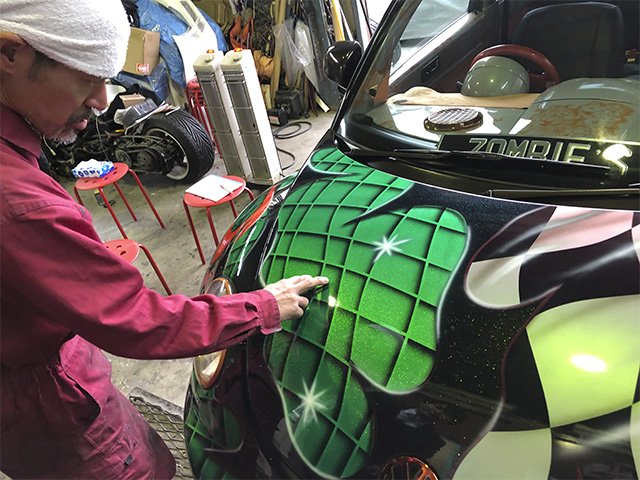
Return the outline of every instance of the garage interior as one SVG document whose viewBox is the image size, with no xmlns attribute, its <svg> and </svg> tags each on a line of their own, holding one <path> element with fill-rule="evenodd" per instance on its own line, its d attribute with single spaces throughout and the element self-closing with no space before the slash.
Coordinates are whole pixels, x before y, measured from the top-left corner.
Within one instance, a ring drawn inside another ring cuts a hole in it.
<svg viewBox="0 0 640 480">
<path fill-rule="evenodd" d="M 205 265 L 201 261 L 183 202 L 185 192 L 194 182 L 177 182 L 159 174 L 138 173 L 138 177 L 164 225 L 160 225 L 133 176 L 127 174 L 117 182 L 138 220 L 133 219 L 114 185 L 105 186 L 104 192 L 128 238 L 134 240 L 147 248 L 173 294 L 195 297 L 201 293 L 201 283 L 216 248 L 205 208 L 190 208 L 190 214 L 204 254 Z M 119 357 L 105 351 L 112 364 L 112 383 L 124 394 L 159 432 L 174 454 L 177 464 L 176 479 L 193 479 L 182 438 L 182 417 L 185 394 L 192 372 L 192 358 L 169 360 L 137 360 Z M 307 94 L 308 84 L 303 88 L 306 105 L 305 113 L 283 121 L 270 117 L 281 173 L 276 180 L 295 173 L 303 166 L 311 152 L 330 127 L 337 110 L 335 101 L 329 108 L 319 98 L 317 103 Z M 95 229 L 103 242 L 122 239 L 123 234 L 96 190 L 79 192 L 84 204 L 91 215 Z M 166 289 L 148 258 L 141 251 L 133 263 L 141 272 L 145 285 L 162 295 L 167 295 Z M 211 216 L 220 240 L 235 218 L 229 203 L 211 207 Z M 224 176 L 230 173 L 215 139 L 211 138 L 216 150 L 213 165 L 201 178 L 211 175 Z M 374 30 L 389 0 L 369 0 L 370 23 Z M 193 4 L 218 21 L 214 5 L 246 2 L 193 0 Z M 263 80 L 266 107 L 272 115 L 277 87 Z M 56 179 L 73 198 L 77 195 L 73 188 L 77 179 L 58 175 L 54 172 Z M 242 193 L 232 200 L 238 215 L 250 203 L 249 194 Z M 184 106 L 183 92 L 172 84 L 171 103 Z M 256 197 L 270 185 L 247 181 L 247 186 Z M 220 22 L 227 38 L 234 25 Z M 288 0 L 273 0 L 275 12 Z M 239 48 L 244 48 L 242 34 L 238 34 Z M 104 284 L 104 294 L 109 296 L 109 284 Z M 280 137 L 276 133 L 280 131 L 293 133 Z M 0 472 L 0 480 L 8 478 Z M 300 6 L 307 1 L 300 0 Z"/>
<path fill-rule="evenodd" d="M 184 191 L 195 182 L 176 181 L 159 174 L 146 174 L 138 171 L 137 175 L 164 225 L 162 229 L 132 175 L 127 174 L 116 182 L 138 220 L 133 219 L 113 184 L 105 186 L 104 193 L 128 238 L 134 240 L 147 248 L 172 293 L 192 297 L 199 295 L 204 274 L 216 248 L 204 208 L 189 208 L 206 262 L 202 264 L 183 204 Z M 118 357 L 105 351 L 112 364 L 112 381 L 161 435 L 176 458 L 177 469 L 175 478 L 193 478 L 182 439 L 182 412 L 187 388 L 192 370 L 192 358 L 144 361 Z M 280 70 L 280 58 L 271 82 L 259 73 L 266 108 L 275 108 L 280 114 L 275 122 L 269 118 L 274 134 L 281 129 L 285 138 L 274 136 L 281 173 L 274 176 L 272 183 L 297 172 L 332 122 L 340 99 L 335 85 L 324 77 L 320 80 L 332 90 L 325 103 L 320 97 L 315 101 L 309 95 L 310 85 L 284 85 L 286 75 L 284 59 Z M 107 82 L 130 89 L 132 83 L 140 83 L 143 93 L 152 91 L 157 99 L 184 108 L 202 121 L 190 107 L 189 90 L 180 85 L 169 73 L 166 65 L 169 61 L 158 44 L 158 35 L 133 20 L 132 12 L 141 16 L 149 5 L 178 6 L 179 2 L 124 1 L 132 27 L 127 62 L 118 77 Z M 255 52 L 260 34 L 254 11 L 241 10 L 230 16 L 230 6 L 243 7 L 249 2 L 195 0 L 190 3 L 212 18 L 221 28 L 227 42 L 223 51 L 252 48 Z M 73 191 L 77 178 L 56 169 L 49 157 L 53 176 L 73 198 L 78 193 L 92 218 L 95 229 L 104 242 L 123 239 L 123 235 L 97 191 Z M 167 293 L 151 263 L 142 251 L 132 263 L 141 271 L 146 286 L 163 295 Z M 235 218 L 228 203 L 211 208 L 211 215 L 218 237 L 222 237 Z M 204 126 L 216 151 L 213 165 L 201 178 L 211 174 L 222 176 L 231 173 L 224 161 L 213 130 Z M 260 3 L 270 8 L 273 23 L 282 22 L 285 12 L 291 16 L 291 1 L 273 0 Z M 296 113 L 291 112 L 290 90 L 304 90 L 304 111 L 295 103 Z M 248 177 L 247 186 L 256 197 L 269 186 L 269 182 L 253 182 Z M 238 215 L 250 201 L 249 195 L 243 193 L 233 200 Z M 231 30 L 240 18 L 245 26 L 247 17 L 252 19 L 251 32 Z M 387 1 L 372 6 L 379 16 L 384 11 Z M 278 88 L 287 102 L 283 109 L 277 102 Z M 191 60 L 184 59 L 186 79 L 192 78 L 188 68 Z M 157 17 L 159 30 L 164 30 L 162 17 Z M 159 71 L 164 78 L 158 83 L 154 73 Z M 0 471 L 0 479 L 10 478 Z M 123 159 L 98 159 L 117 162 Z M 134 107 L 144 100 L 135 99 Z M 106 296 L 110 286 L 104 285 Z"/>
</svg>

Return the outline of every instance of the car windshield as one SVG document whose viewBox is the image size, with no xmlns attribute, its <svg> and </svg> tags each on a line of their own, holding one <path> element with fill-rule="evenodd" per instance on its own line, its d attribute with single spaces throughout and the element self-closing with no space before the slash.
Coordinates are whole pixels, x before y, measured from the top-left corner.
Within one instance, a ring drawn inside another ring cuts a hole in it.
<svg viewBox="0 0 640 480">
<path fill-rule="evenodd" d="M 344 148 L 365 161 L 407 163 L 414 168 L 444 171 L 468 178 L 492 179 L 501 189 L 506 184 L 529 188 L 584 189 L 639 188 L 640 78 L 638 70 L 638 35 L 637 14 L 629 24 L 624 9 L 637 2 L 596 2 L 561 4 L 551 1 L 511 0 L 405 0 L 392 2 L 350 86 L 335 125 Z M 586 43 L 598 43 L 596 50 Z M 582 53 L 578 59 L 571 49 Z"/>
</svg>

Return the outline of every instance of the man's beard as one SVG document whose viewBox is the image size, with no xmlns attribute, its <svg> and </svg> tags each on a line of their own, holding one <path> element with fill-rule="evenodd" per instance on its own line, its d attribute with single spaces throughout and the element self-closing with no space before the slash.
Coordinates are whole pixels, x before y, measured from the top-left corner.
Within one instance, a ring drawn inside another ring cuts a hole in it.
<svg viewBox="0 0 640 480">
<path fill-rule="evenodd" d="M 74 123 L 91 118 L 93 110 L 89 107 L 83 106 L 71 115 L 68 119 L 64 127 L 63 127 L 49 137 L 50 139 L 59 144 L 67 145 L 73 143 L 77 138 L 79 131 L 74 129 L 71 127 Z"/>
<path fill-rule="evenodd" d="M 79 132 L 75 130 L 71 130 L 71 131 L 63 135 L 57 135 L 50 139 L 52 140 L 58 144 L 65 145 L 71 144 L 75 142 L 77 138 Z"/>
</svg>

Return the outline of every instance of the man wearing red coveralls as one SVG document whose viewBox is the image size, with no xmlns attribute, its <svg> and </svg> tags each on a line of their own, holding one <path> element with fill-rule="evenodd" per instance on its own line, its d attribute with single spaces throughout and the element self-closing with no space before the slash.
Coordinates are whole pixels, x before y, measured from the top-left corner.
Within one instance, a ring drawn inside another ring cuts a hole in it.
<svg viewBox="0 0 640 480">
<path fill-rule="evenodd" d="M 328 281 L 323 277 L 300 276 L 268 285 L 263 290 L 218 298 L 207 295 L 190 298 L 179 295 L 164 297 L 144 287 L 139 271 L 107 250 L 92 225 L 89 213 L 75 202 L 60 185 L 37 167 L 41 137 L 70 141 L 86 125 L 91 109 L 104 110 L 107 100 L 104 79 L 115 75 L 124 63 L 130 26 L 120 0 L 2 0 L 0 9 L 0 187 L 1 428 L 0 469 L 12 478 L 140 478 L 169 479 L 176 472 L 173 458 L 161 439 L 110 381 L 110 364 L 100 349 L 125 357 L 147 359 L 188 357 L 208 353 L 237 342 L 257 331 L 268 333 L 278 330 L 281 321 L 301 316 L 308 302 L 301 294 L 305 290 Z M 106 284 L 110 295 L 103 295 Z"/>
</svg>

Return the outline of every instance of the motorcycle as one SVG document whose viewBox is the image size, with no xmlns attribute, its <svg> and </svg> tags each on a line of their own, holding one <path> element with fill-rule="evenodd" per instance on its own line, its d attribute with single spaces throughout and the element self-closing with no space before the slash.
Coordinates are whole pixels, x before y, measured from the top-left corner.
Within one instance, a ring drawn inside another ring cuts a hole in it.
<svg viewBox="0 0 640 480">
<path fill-rule="evenodd" d="M 124 163 L 137 173 L 161 174 L 172 180 L 182 183 L 192 183 L 198 180 L 212 167 L 215 155 L 214 145 L 202 125 L 197 119 L 184 109 L 163 104 L 158 108 L 150 97 L 137 109 L 133 107 L 123 110 L 123 103 L 119 96 L 134 93 L 130 89 L 117 95 L 105 112 L 92 118 L 86 129 L 80 132 L 73 143 L 66 145 L 44 141 L 42 147 L 43 152 L 54 172 L 62 177 L 72 177 L 72 169 L 81 162 L 92 159 Z M 123 125 L 115 120 L 124 121 Z"/>
</svg>

